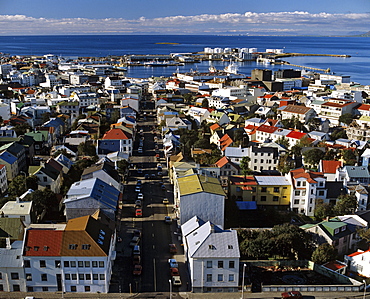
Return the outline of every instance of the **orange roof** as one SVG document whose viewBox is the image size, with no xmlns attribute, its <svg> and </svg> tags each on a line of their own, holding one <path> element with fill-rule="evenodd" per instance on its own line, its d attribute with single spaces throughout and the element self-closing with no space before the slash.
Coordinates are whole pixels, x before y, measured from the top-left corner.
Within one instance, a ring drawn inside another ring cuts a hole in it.
<svg viewBox="0 0 370 299">
<path fill-rule="evenodd" d="M 356 109 L 361 110 L 365 110 L 369 111 L 370 109 L 370 105 L 368 104 L 362 104 Z"/>
<path fill-rule="evenodd" d="M 358 251 L 348 255 L 350 257 L 356 256 L 367 252 L 370 252 L 370 249 L 369 249 L 365 251 Z"/>
<path fill-rule="evenodd" d="M 223 151 L 229 146 L 233 143 L 233 141 L 229 135 L 227 134 L 226 134 L 220 139 L 220 143 L 221 151 Z"/>
<path fill-rule="evenodd" d="M 210 126 L 210 130 L 214 131 L 219 128 L 220 128 L 219 124 L 217 123 L 214 124 Z"/>
<path fill-rule="evenodd" d="M 262 125 L 260 126 L 255 130 L 263 132 L 270 133 L 270 134 L 275 132 L 278 128 L 273 126 Z"/>
<path fill-rule="evenodd" d="M 122 130 L 118 128 L 114 128 L 116 129 L 112 129 L 105 133 L 102 139 L 107 140 L 120 140 L 129 139 L 125 132 Z"/>
<path fill-rule="evenodd" d="M 342 103 L 344 104 L 339 103 L 327 102 L 323 104 L 322 105 L 322 106 L 326 106 L 335 107 L 339 108 L 344 107 L 351 104 L 353 102 Z"/>
<path fill-rule="evenodd" d="M 61 250 L 63 231 L 61 230 L 55 230 L 49 229 L 51 230 L 39 229 L 28 229 L 25 244 L 25 249 L 24 256 L 60 256 Z"/>
<path fill-rule="evenodd" d="M 275 126 L 279 121 L 278 119 L 273 119 L 267 118 L 265 123 L 267 123 L 271 126 Z"/>
<path fill-rule="evenodd" d="M 341 161 L 329 160 L 322 160 L 322 172 L 325 173 L 336 173 L 336 170 L 343 165 Z"/>
<path fill-rule="evenodd" d="M 343 263 L 339 263 L 336 261 L 332 261 L 325 263 L 323 266 L 334 271 L 336 271 L 345 267 L 347 266 L 342 264 Z"/>
<path fill-rule="evenodd" d="M 310 170 L 306 170 L 303 168 L 300 168 L 292 170 L 290 172 L 294 179 L 302 178 L 306 178 L 309 183 L 317 183 L 315 179 L 316 178 L 320 177 L 324 177 L 324 174 L 321 172 L 314 172 Z"/>
<path fill-rule="evenodd" d="M 293 131 L 289 132 L 286 136 L 288 138 L 301 139 L 307 135 L 306 133 L 300 132 Z"/>
<path fill-rule="evenodd" d="M 223 157 L 214 164 L 218 167 L 222 167 L 228 163 L 230 162 L 226 156 Z"/>
<path fill-rule="evenodd" d="M 257 184 L 256 180 L 255 180 L 254 176 L 245 176 L 247 177 L 241 176 L 231 176 L 230 179 L 231 183 L 235 185 L 252 186 L 256 186 Z"/>
</svg>

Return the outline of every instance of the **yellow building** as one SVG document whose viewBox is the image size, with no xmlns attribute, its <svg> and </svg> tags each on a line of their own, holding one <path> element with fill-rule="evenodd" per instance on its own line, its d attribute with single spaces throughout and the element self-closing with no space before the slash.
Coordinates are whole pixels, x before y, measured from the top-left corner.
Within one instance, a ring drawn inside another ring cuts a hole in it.
<svg viewBox="0 0 370 299">
<path fill-rule="evenodd" d="M 283 176 L 254 176 L 257 183 L 255 198 L 258 206 L 267 206 L 280 208 L 289 208 L 290 203 L 291 189 L 291 185 L 289 181 Z"/>
</svg>

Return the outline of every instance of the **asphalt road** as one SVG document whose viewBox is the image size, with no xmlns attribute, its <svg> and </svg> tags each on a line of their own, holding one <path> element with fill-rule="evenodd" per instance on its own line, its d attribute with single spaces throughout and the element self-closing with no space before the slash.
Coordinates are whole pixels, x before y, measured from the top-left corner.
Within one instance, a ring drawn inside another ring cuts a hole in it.
<svg viewBox="0 0 370 299">
<path fill-rule="evenodd" d="M 137 151 L 139 146 L 140 134 L 138 134 L 134 143 L 134 149 L 133 156 L 129 159 L 132 166 L 124 194 L 121 213 L 121 228 L 119 234 L 123 241 L 117 245 L 117 259 L 113 271 L 113 282 L 111 286 L 111 291 L 121 293 L 169 292 L 171 275 L 169 271 L 168 258 L 177 258 L 182 282 L 182 287 L 172 286 L 172 292 L 186 291 L 188 286 L 188 275 L 184 261 L 183 250 L 177 233 L 180 231 L 175 220 L 171 225 L 164 222 L 164 216 L 174 216 L 172 212 L 173 202 L 172 187 L 169 183 L 165 161 L 163 157 L 163 151 L 161 142 L 159 137 L 157 143 L 154 142 L 153 128 L 154 124 L 154 110 L 146 109 L 147 114 L 144 121 L 142 110 L 138 125 L 138 132 L 143 128 L 143 153 Z M 141 252 L 142 276 L 133 276 L 132 248 L 128 245 L 135 229 L 141 229 L 142 237 L 140 242 Z M 144 198 L 142 207 L 143 217 L 135 217 L 134 201 L 138 198 L 135 189 L 137 178 L 142 181 L 142 191 Z M 168 246 L 175 242 L 179 253 L 175 255 L 170 254 Z M 157 163 L 162 165 L 163 177 L 158 176 Z M 161 159 L 157 161 L 155 149 L 155 143 L 159 150 Z M 164 197 L 169 198 L 170 204 L 166 205 L 162 203 Z M 151 108 L 152 103 L 148 102 L 147 107 Z M 146 179 L 144 174 L 149 174 L 150 178 Z M 163 183 L 166 190 L 160 189 Z"/>
</svg>

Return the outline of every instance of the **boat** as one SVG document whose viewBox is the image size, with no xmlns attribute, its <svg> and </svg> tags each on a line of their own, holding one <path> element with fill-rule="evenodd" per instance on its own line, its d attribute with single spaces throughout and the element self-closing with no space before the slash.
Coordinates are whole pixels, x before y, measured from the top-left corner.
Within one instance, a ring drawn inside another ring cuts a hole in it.
<svg viewBox="0 0 370 299">
<path fill-rule="evenodd" d="M 224 71 L 227 73 L 233 74 L 237 74 L 238 72 L 238 66 L 234 63 L 232 62 L 231 61 L 229 65 L 225 67 Z"/>
<path fill-rule="evenodd" d="M 144 62 L 144 66 L 149 67 L 165 67 L 169 65 L 170 63 L 167 61 L 166 61 L 152 60 L 154 61 Z"/>
</svg>

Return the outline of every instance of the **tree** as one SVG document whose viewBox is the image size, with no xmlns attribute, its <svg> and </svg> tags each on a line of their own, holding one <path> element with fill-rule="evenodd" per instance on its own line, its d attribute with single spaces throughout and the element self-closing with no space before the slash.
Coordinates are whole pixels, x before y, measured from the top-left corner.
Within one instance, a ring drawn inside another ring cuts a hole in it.
<svg viewBox="0 0 370 299">
<path fill-rule="evenodd" d="M 250 168 L 249 167 L 250 157 L 246 156 L 242 158 L 240 165 L 241 171 L 242 169 L 242 175 L 243 173 L 244 177 L 252 172 Z"/>
<path fill-rule="evenodd" d="M 314 212 L 314 217 L 319 221 L 324 219 L 329 216 L 333 215 L 333 210 L 332 206 L 326 203 L 322 203 L 324 202 L 320 199 L 317 203 Z"/>
<path fill-rule="evenodd" d="M 303 153 L 304 159 L 307 164 L 314 166 L 316 166 L 324 156 L 325 154 L 323 151 L 317 148 L 313 148 L 315 149 L 311 149 Z"/>
<path fill-rule="evenodd" d="M 282 146 L 287 149 L 289 149 L 290 146 L 289 141 L 288 139 L 283 136 L 279 138 L 276 141 L 276 143 L 281 145 Z"/>
<path fill-rule="evenodd" d="M 357 234 L 364 240 L 368 243 L 370 242 L 370 229 L 364 228 L 358 228 L 357 230 Z"/>
<path fill-rule="evenodd" d="M 183 95 L 184 101 L 186 103 L 191 103 L 193 101 L 193 97 L 191 93 L 188 93 Z"/>
<path fill-rule="evenodd" d="M 295 164 L 293 158 L 292 160 L 292 156 L 290 154 L 286 154 L 284 155 L 280 155 L 278 161 L 277 170 L 283 174 L 289 173 L 289 171 L 295 168 Z"/>
<path fill-rule="evenodd" d="M 203 139 L 198 139 L 194 144 L 194 148 L 196 148 L 209 149 L 210 147 L 210 143 L 208 138 L 201 138 Z"/>
<path fill-rule="evenodd" d="M 338 128 L 334 130 L 330 136 L 331 140 L 334 141 L 341 138 L 347 139 L 348 138 L 346 132 L 343 128 Z"/>
<path fill-rule="evenodd" d="M 46 112 L 41 115 L 42 119 L 42 123 L 45 123 L 50 120 L 50 116 L 51 114 L 50 112 Z"/>
<path fill-rule="evenodd" d="M 59 203 L 58 203 L 57 199 L 56 194 L 49 189 L 46 188 L 42 190 L 37 190 L 31 193 L 26 196 L 27 200 L 28 200 L 32 201 L 36 211 L 39 216 L 43 211 L 44 209 L 49 210 L 58 206 Z"/>
<path fill-rule="evenodd" d="M 328 149 L 330 150 L 327 150 L 323 158 L 323 160 L 335 160 L 337 154 L 332 149 Z"/>
<path fill-rule="evenodd" d="M 22 123 L 24 124 L 19 124 L 15 125 L 13 129 L 14 129 L 14 130 L 18 137 L 19 136 L 24 135 L 26 132 L 30 132 L 32 129 L 32 127 L 27 123 Z"/>
<path fill-rule="evenodd" d="M 337 256 L 337 250 L 331 245 L 327 243 L 323 243 L 316 248 L 312 254 L 311 260 L 315 263 L 322 265 L 329 261 L 336 260 Z"/>
<path fill-rule="evenodd" d="M 202 101 L 202 108 L 209 108 L 209 102 L 207 98 L 204 98 Z"/>
<path fill-rule="evenodd" d="M 344 159 L 346 165 L 352 166 L 350 165 L 355 165 L 357 161 L 357 157 L 353 151 L 349 149 L 345 150 L 341 150 L 341 154 L 343 159 Z"/>
<path fill-rule="evenodd" d="M 333 209 L 334 214 L 336 215 L 340 215 L 353 214 L 357 208 L 358 204 L 357 199 L 354 195 L 347 194 L 343 195 L 340 195 L 336 204 Z"/>
<path fill-rule="evenodd" d="M 27 191 L 26 180 L 25 176 L 23 175 L 18 175 L 9 183 L 8 187 L 8 191 L 11 195 L 19 197 Z"/>
<path fill-rule="evenodd" d="M 120 175 L 124 175 L 125 174 L 129 164 L 127 160 L 123 159 L 121 161 L 120 159 L 117 163 L 118 172 Z"/>
<path fill-rule="evenodd" d="M 94 145 L 88 142 L 83 142 L 79 144 L 77 148 L 78 150 L 79 155 L 91 156 L 95 156 L 96 154 L 96 149 Z"/>
<path fill-rule="evenodd" d="M 342 115 L 339 118 L 339 122 L 346 124 L 347 126 L 351 124 L 354 118 L 352 114 L 350 113 L 346 113 Z"/>
<path fill-rule="evenodd" d="M 308 125 L 309 131 L 319 131 L 321 123 L 321 120 L 318 118 L 312 118 L 308 121 Z"/>
</svg>

